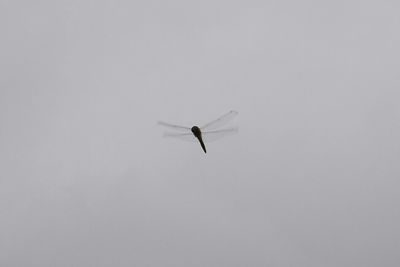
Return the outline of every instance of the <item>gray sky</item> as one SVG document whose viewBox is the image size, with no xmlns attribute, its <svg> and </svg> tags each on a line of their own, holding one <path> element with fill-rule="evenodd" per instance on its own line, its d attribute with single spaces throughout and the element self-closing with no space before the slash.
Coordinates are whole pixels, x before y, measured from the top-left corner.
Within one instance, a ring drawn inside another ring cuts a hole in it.
<svg viewBox="0 0 400 267">
<path fill-rule="evenodd" d="M 61 1 L 1 1 L 0 8 L 0 266 L 328 266 L 400 266 L 400 163 L 400 106 L 400 3 L 395 1 Z M 240 111 L 235 123 L 241 128 L 239 134 L 207 145 L 208 153 L 204 154 L 199 145 L 162 138 L 163 129 L 155 124 L 159 120 L 190 126 L 207 122 L 232 109 Z"/>
</svg>

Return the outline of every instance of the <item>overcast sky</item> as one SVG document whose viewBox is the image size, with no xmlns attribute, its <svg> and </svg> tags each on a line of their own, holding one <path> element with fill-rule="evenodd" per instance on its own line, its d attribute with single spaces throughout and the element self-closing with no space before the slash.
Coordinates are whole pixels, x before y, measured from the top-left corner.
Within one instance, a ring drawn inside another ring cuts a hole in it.
<svg viewBox="0 0 400 267">
<path fill-rule="evenodd" d="M 394 1 L 123 1 L 75 0 L 55 1 L 0 1 L 0 266 L 36 266 L 172 266 L 278 266 L 330 267 L 345 266 L 400 266 L 400 261 L 400 49 L 400 1 Z M 206 155 L 197 144 L 162 138 L 163 129 L 155 124 L 159 120 L 190 126 L 205 123 L 231 110 L 240 111 L 233 124 L 241 127 L 238 134 L 207 145 Z"/>
</svg>

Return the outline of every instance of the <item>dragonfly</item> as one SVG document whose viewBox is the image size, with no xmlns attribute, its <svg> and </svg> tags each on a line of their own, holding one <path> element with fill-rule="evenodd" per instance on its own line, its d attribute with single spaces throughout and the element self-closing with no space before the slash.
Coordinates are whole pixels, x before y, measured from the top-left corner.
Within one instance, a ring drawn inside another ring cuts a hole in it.
<svg viewBox="0 0 400 267">
<path fill-rule="evenodd" d="M 164 137 L 181 139 L 181 140 L 193 142 L 199 142 L 205 154 L 207 151 L 204 142 L 211 142 L 219 139 L 226 136 L 234 134 L 238 132 L 238 127 L 234 127 L 219 129 L 221 127 L 229 123 L 232 119 L 238 115 L 237 111 L 232 110 L 227 113 L 216 119 L 200 127 L 198 126 L 189 127 L 172 124 L 161 121 L 158 122 L 158 124 L 167 128 L 175 132 L 165 132 Z"/>
</svg>

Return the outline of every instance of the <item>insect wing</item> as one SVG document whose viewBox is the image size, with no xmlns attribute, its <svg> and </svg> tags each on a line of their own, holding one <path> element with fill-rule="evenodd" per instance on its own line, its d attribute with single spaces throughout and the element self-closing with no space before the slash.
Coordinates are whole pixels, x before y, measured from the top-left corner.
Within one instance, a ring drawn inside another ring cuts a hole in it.
<svg viewBox="0 0 400 267">
<path fill-rule="evenodd" d="M 167 138 L 174 138 L 179 139 L 184 141 L 193 142 L 198 141 L 196 137 L 191 133 L 175 133 L 165 132 L 163 136 Z"/>
<path fill-rule="evenodd" d="M 171 129 L 184 132 L 191 132 L 191 128 L 183 126 L 171 124 L 165 122 L 159 121 L 158 124 Z"/>
<path fill-rule="evenodd" d="M 225 125 L 226 124 L 234 118 L 238 113 L 237 111 L 233 111 L 233 110 L 225 114 L 217 119 L 210 122 L 199 128 L 202 130 L 206 131 L 213 130 Z"/>
<path fill-rule="evenodd" d="M 230 128 L 212 131 L 208 131 L 202 132 L 202 137 L 205 143 L 212 142 L 218 140 L 227 136 L 232 135 L 238 133 L 238 128 L 236 127 L 234 128 Z"/>
</svg>

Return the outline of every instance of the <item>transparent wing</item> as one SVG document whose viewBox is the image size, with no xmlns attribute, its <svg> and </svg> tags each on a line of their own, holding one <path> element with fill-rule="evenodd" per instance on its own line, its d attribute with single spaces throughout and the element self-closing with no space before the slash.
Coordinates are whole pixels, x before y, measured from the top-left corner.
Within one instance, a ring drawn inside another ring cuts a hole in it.
<svg viewBox="0 0 400 267">
<path fill-rule="evenodd" d="M 212 131 L 208 131 L 202 132 L 202 136 L 203 140 L 205 143 L 212 142 L 224 137 L 238 133 L 238 128 L 236 127 L 234 128 L 230 128 Z"/>
<path fill-rule="evenodd" d="M 194 142 L 198 142 L 197 138 L 191 133 L 175 133 L 165 132 L 163 136 L 167 138 L 174 138 L 179 139 L 185 141 Z"/>
<path fill-rule="evenodd" d="M 191 128 L 183 126 L 176 125 L 167 123 L 160 121 L 159 120 L 158 124 L 163 126 L 174 130 L 186 132 L 190 132 L 191 134 Z"/>
<path fill-rule="evenodd" d="M 234 128 L 230 128 L 212 131 L 208 131 L 202 132 L 202 138 L 204 142 L 211 142 L 230 135 L 235 134 L 239 131 L 237 127 Z M 177 133 L 165 132 L 163 136 L 169 138 L 174 138 L 186 141 L 193 142 L 198 142 L 198 139 L 191 133 Z"/>
<path fill-rule="evenodd" d="M 199 128 L 202 130 L 212 130 L 220 127 L 226 124 L 238 114 L 238 112 L 233 110 L 222 116 L 217 119 L 210 122 Z"/>
</svg>

